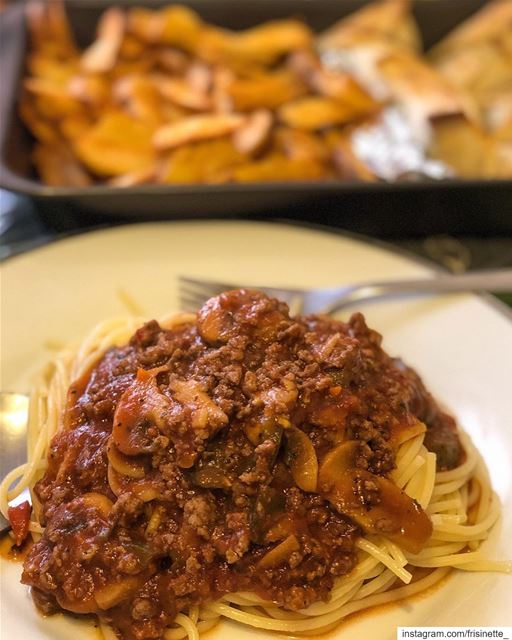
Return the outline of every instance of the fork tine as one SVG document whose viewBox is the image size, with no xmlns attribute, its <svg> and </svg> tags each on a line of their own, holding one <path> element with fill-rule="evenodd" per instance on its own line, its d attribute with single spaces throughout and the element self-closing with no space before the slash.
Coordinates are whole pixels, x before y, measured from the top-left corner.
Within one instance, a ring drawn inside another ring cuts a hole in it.
<svg viewBox="0 0 512 640">
<path fill-rule="evenodd" d="M 232 289 L 240 288 L 240 285 L 216 281 L 202 280 L 193 279 L 180 276 L 179 279 L 181 285 L 190 290 L 195 290 L 199 291 L 203 294 L 208 295 L 209 293 L 216 295 L 221 292 Z"/>
<path fill-rule="evenodd" d="M 181 308 L 185 310 L 196 310 L 208 299 L 225 291 L 240 288 L 248 288 L 238 284 L 190 278 L 186 276 L 179 276 L 178 280 L 180 304 Z M 271 296 L 276 297 L 288 303 L 291 308 L 293 313 L 297 313 L 300 309 L 303 299 L 303 291 L 299 290 L 285 289 L 270 287 L 259 287 L 251 286 L 250 288 L 261 290 Z"/>
<path fill-rule="evenodd" d="M 197 311 L 207 299 L 212 296 L 207 295 L 199 294 L 193 291 L 181 290 L 179 294 L 179 298 L 180 304 L 181 309 L 185 311 Z"/>
<path fill-rule="evenodd" d="M 179 299 L 180 310 L 187 312 L 196 312 L 201 305 L 202 301 L 194 296 L 189 296 L 186 294 L 180 294 Z"/>
<path fill-rule="evenodd" d="M 195 311 L 207 300 L 212 297 L 221 293 L 221 292 L 233 287 L 224 283 L 200 281 L 185 277 L 180 276 L 178 279 L 180 305 L 182 309 Z"/>
<path fill-rule="evenodd" d="M 186 297 L 191 300 L 204 301 L 222 292 L 224 289 L 219 288 L 207 287 L 192 287 L 188 285 L 182 285 L 180 288 L 180 294 L 182 297 Z"/>
</svg>

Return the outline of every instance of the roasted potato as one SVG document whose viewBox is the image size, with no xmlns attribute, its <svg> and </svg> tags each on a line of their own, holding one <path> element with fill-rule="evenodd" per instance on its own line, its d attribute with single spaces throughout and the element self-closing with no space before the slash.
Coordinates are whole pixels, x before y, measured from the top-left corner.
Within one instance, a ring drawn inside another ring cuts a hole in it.
<svg viewBox="0 0 512 640">
<path fill-rule="evenodd" d="M 269 21 L 238 32 L 208 24 L 191 8 L 173 4 L 156 10 L 131 6 L 109 8 L 99 19 L 94 41 L 81 51 L 76 45 L 62 0 L 30 0 L 27 6 L 29 48 L 19 105 L 20 117 L 35 138 L 34 165 L 42 180 L 52 185 L 81 185 L 100 183 L 118 187 L 157 183 L 344 179 L 357 180 L 395 179 L 393 172 L 377 171 L 375 162 L 358 143 L 365 132 L 381 125 L 393 108 L 400 112 L 400 127 L 406 128 L 418 153 L 444 169 L 435 175 L 511 176 L 512 34 L 509 0 L 495 0 L 431 51 L 430 61 L 421 56 L 421 43 L 408 0 L 380 0 L 364 7 L 318 36 L 296 18 Z"/>
<path fill-rule="evenodd" d="M 344 124 L 368 114 L 375 109 L 374 104 L 361 106 L 353 105 L 329 98 L 317 96 L 308 96 L 286 104 L 278 109 L 277 114 L 280 121 L 290 127 L 308 131 L 314 131 L 335 125 Z"/>
<path fill-rule="evenodd" d="M 92 178 L 74 156 L 69 147 L 60 142 L 55 142 L 41 143 L 36 145 L 33 151 L 33 161 L 38 171 L 47 185 L 54 186 L 85 187 L 92 184 Z"/>
<path fill-rule="evenodd" d="M 293 73 L 285 69 L 281 69 L 277 71 L 261 72 L 247 77 L 235 79 L 227 85 L 226 92 L 232 102 L 234 110 L 241 111 L 247 111 L 257 109 L 276 109 L 290 101 L 307 94 L 308 90 L 305 84 Z"/>
<path fill-rule="evenodd" d="M 97 123 L 78 138 L 73 140 L 73 150 L 82 163 L 94 174 L 101 176 L 115 176 L 147 168 L 155 162 L 156 153 L 151 143 L 154 128 L 149 124 L 136 119 L 120 111 L 109 111 Z"/>
<path fill-rule="evenodd" d="M 225 182 L 231 179 L 234 168 L 247 161 L 247 156 L 238 151 L 231 140 L 224 138 L 224 139 L 199 142 L 181 147 L 170 154 L 166 167 L 162 173 L 162 182 L 167 183 L 216 183 Z"/>
<path fill-rule="evenodd" d="M 313 159 L 302 158 L 292 159 L 283 154 L 276 152 L 269 155 L 261 160 L 244 164 L 236 168 L 233 172 L 233 179 L 236 181 L 247 182 L 301 180 L 318 180 L 326 176 L 326 167 L 318 161 Z"/>
</svg>

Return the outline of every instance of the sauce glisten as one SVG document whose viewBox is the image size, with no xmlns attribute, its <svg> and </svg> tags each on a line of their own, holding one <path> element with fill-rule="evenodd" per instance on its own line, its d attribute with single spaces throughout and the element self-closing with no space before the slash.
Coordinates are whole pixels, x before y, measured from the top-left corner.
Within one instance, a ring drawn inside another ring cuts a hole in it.
<svg viewBox="0 0 512 640">
<path fill-rule="evenodd" d="M 128 640 L 159 639 L 178 612 L 234 591 L 251 591 L 294 612 L 327 597 L 336 577 L 347 573 L 356 565 L 355 540 L 365 533 L 381 533 L 408 550 L 419 551 L 431 535 L 431 523 L 421 507 L 396 487 L 389 478 L 400 442 L 425 429 L 445 468 L 456 466 L 463 455 L 452 418 L 441 412 L 415 372 L 381 350 L 381 335 L 367 328 L 363 316 L 355 313 L 346 324 L 326 317 L 289 317 L 287 306 L 258 292 L 241 290 L 226 293 L 205 303 L 195 323 L 164 329 L 152 320 L 136 332 L 127 346 L 110 349 L 93 368 L 70 388 L 63 429 L 52 441 L 48 469 L 35 489 L 42 506 L 43 537 L 33 545 L 25 562 L 22 581 L 31 586 L 35 602 L 46 614 L 62 609 L 78 613 L 96 613 L 112 624 L 119 636 Z"/>
</svg>

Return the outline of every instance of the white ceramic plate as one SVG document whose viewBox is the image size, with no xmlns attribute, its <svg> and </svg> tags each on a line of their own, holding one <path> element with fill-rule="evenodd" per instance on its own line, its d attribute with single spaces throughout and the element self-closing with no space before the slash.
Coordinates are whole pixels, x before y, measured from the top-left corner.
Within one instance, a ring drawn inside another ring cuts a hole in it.
<svg viewBox="0 0 512 640">
<path fill-rule="evenodd" d="M 61 241 L 8 261 L 2 268 L 2 390 L 26 391 L 30 374 L 46 360 L 45 340 L 73 340 L 98 320 L 125 311 L 116 291 L 122 288 L 136 299 L 151 317 L 177 308 L 176 276 L 180 274 L 253 284 L 316 286 L 355 281 L 429 275 L 429 268 L 383 248 L 338 235 L 289 226 L 235 222 L 192 222 L 137 225 L 96 232 Z M 484 455 L 503 505 L 503 518 L 484 547 L 491 557 L 512 558 L 512 326 L 509 315 L 472 294 L 369 303 L 363 307 L 370 325 L 384 334 L 386 349 L 416 367 L 435 396 L 449 406 Z M 459 572 L 431 594 L 355 618 L 328 636 L 347 640 L 395 638 L 397 625 L 512 625 L 512 579 L 508 576 Z M 62 616 L 44 619 L 36 613 L 25 588 L 19 584 L 20 565 L 2 561 L 2 638 L 25 638 L 91 640 L 91 625 Z M 210 640 L 246 640 L 270 635 L 224 622 L 207 636 Z"/>
</svg>

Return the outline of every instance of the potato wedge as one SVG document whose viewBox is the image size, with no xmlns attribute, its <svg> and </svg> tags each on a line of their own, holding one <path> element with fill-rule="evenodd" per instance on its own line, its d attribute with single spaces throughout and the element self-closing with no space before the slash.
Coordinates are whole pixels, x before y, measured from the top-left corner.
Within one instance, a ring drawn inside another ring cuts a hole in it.
<svg viewBox="0 0 512 640">
<path fill-rule="evenodd" d="M 110 70 L 115 66 L 121 47 L 126 26 L 126 18 L 124 12 L 120 9 L 116 7 L 112 7 L 102 14 L 97 30 L 97 39 L 86 49 L 81 58 L 81 65 L 83 70 L 91 73 L 106 72 Z"/>
<path fill-rule="evenodd" d="M 157 130 L 152 139 L 152 143 L 156 149 L 161 150 L 169 149 L 193 142 L 208 139 L 221 137 L 231 133 L 241 126 L 245 121 L 245 117 L 239 114 L 219 114 L 217 115 L 191 116 L 180 121 L 166 125 Z"/>
<path fill-rule="evenodd" d="M 262 73 L 245 78 L 238 78 L 229 84 L 227 88 L 227 93 L 231 99 L 235 110 L 240 111 L 247 111 L 255 109 L 275 109 L 288 102 L 306 94 L 308 89 L 303 82 L 292 72 L 285 70 L 279 70 L 266 73 Z"/>
<path fill-rule="evenodd" d="M 48 2 L 41 0 L 30 0 L 25 8 L 30 39 L 36 49 L 60 60 L 69 60 L 77 55 L 77 47 L 69 23 L 63 0 L 55 0 Z"/>
<path fill-rule="evenodd" d="M 213 82 L 213 69 L 208 65 L 197 60 L 192 62 L 191 62 L 185 72 L 185 79 L 191 89 L 199 94 L 207 94 L 211 89 Z"/>
<path fill-rule="evenodd" d="M 68 147 L 61 142 L 45 143 L 36 145 L 33 152 L 33 161 L 42 180 L 48 185 L 55 186 L 86 187 L 91 184 L 92 180 L 90 176 L 73 155 Z"/>
<path fill-rule="evenodd" d="M 108 180 L 108 186 L 117 187 L 125 188 L 154 182 L 156 176 L 158 172 L 158 166 L 156 165 L 151 166 L 135 171 L 117 176 Z"/>
<path fill-rule="evenodd" d="M 161 75 L 154 75 L 153 78 L 154 85 L 161 97 L 179 106 L 196 111 L 209 111 L 212 107 L 212 101 L 207 92 L 201 91 L 197 91 L 186 79 L 178 78 L 171 78 Z"/>
<path fill-rule="evenodd" d="M 234 111 L 233 101 L 229 93 L 229 88 L 235 79 L 235 75 L 232 70 L 222 66 L 214 66 L 213 69 L 212 87 L 211 94 L 213 111 L 217 113 L 230 113 Z"/>
<path fill-rule="evenodd" d="M 247 161 L 247 156 L 238 151 L 231 140 L 227 138 L 205 141 L 181 147 L 172 152 L 160 179 L 165 183 L 201 183 L 212 182 L 216 183 L 229 181 L 234 168 Z"/>
<path fill-rule="evenodd" d="M 163 27 L 159 12 L 153 9 L 142 7 L 134 7 L 129 10 L 127 14 L 127 23 L 128 33 L 147 43 L 154 44 L 162 44 Z"/>
<path fill-rule="evenodd" d="M 244 124 L 233 133 L 233 142 L 236 149 L 242 153 L 253 154 L 261 150 L 269 140 L 273 122 L 273 116 L 271 112 L 267 110 L 259 110 L 254 112 L 249 116 Z"/>
<path fill-rule="evenodd" d="M 83 105 L 69 94 L 67 90 L 45 79 L 37 78 L 26 78 L 23 83 L 24 88 L 32 98 L 39 113 L 50 120 L 55 120 L 71 114 L 75 114 L 83 112 Z"/>
<path fill-rule="evenodd" d="M 302 160 L 318 162 L 322 163 L 329 162 L 331 153 L 326 143 L 318 136 L 310 132 L 284 127 L 279 127 L 274 134 L 274 143 L 279 150 L 284 152 L 287 157 L 296 160 Z"/>
<path fill-rule="evenodd" d="M 233 172 L 233 178 L 235 181 L 248 182 L 269 182 L 293 180 L 317 180 L 326 176 L 326 169 L 324 165 L 316 160 L 308 159 L 290 159 L 286 155 L 275 152 L 268 155 L 260 161 L 248 163 L 236 168 Z"/>
<path fill-rule="evenodd" d="M 72 59 L 68 61 L 58 60 L 38 52 L 34 52 L 27 57 L 26 63 L 29 73 L 33 76 L 52 83 L 53 84 L 64 88 L 71 78 L 78 72 L 79 68 L 78 60 Z"/>
<path fill-rule="evenodd" d="M 113 95 L 116 100 L 123 108 L 125 112 L 137 119 L 156 127 L 161 124 L 167 121 L 164 111 L 164 104 L 153 77 L 142 75 L 132 75 L 123 77 L 115 82 L 112 88 Z"/>
<path fill-rule="evenodd" d="M 489 171 L 490 175 L 500 178 L 504 178 L 508 179 L 512 178 L 512 134 L 509 139 L 505 140 L 498 139 L 494 140 L 495 150 L 495 157 L 496 159 L 495 164 L 489 163 Z"/>
<path fill-rule="evenodd" d="M 73 148 L 78 157 L 92 173 L 102 176 L 113 176 L 120 175 L 143 169 L 155 162 L 156 155 L 151 143 L 154 128 L 119 111 L 109 111 L 95 125 L 74 142 Z"/>
<path fill-rule="evenodd" d="M 312 48 L 313 44 L 313 38 L 310 29 L 300 21 L 291 19 L 270 21 L 263 24 L 241 32 L 233 32 L 211 27 L 204 32 L 199 43 L 197 52 L 200 57 L 210 62 L 239 65 L 243 63 L 255 63 L 268 66 L 273 64 L 286 53 L 299 49 Z"/>
<path fill-rule="evenodd" d="M 278 113 L 278 119 L 283 123 L 292 128 L 310 131 L 320 130 L 330 126 L 344 124 L 369 113 L 368 108 L 366 106 L 361 106 L 346 104 L 338 100 L 316 96 L 308 96 L 286 104 L 279 108 Z"/>
<path fill-rule="evenodd" d="M 489 4 L 432 51 L 433 64 L 419 56 L 420 41 L 411 11 L 412 0 L 376 0 L 334 25 L 316 39 L 308 26 L 296 18 L 272 20 L 238 32 L 207 23 L 188 6 L 170 5 L 155 10 L 143 7 L 111 8 L 103 13 L 98 23 L 96 40 L 81 53 L 74 42 L 63 0 L 27 0 L 27 15 L 30 43 L 19 109 L 22 120 L 42 146 L 36 153 L 41 170 L 54 182 L 58 181 L 56 168 L 65 154 L 60 150 L 54 163 L 48 162 L 49 149 L 68 144 L 70 163 L 91 179 L 124 186 L 156 182 L 202 182 L 346 179 L 354 180 L 398 179 L 407 172 L 380 171 L 406 156 L 392 135 L 385 138 L 392 155 L 379 161 L 376 144 L 364 133 L 374 126 L 377 138 L 381 132 L 377 123 L 393 108 L 403 121 L 403 140 L 412 137 L 413 153 L 419 148 L 435 179 L 458 172 L 468 176 L 509 176 L 511 143 L 507 132 L 511 119 L 512 39 L 510 0 L 490 0 Z M 432 124 L 431 161 L 425 156 Z M 437 158 L 454 168 L 449 170 Z"/>
<path fill-rule="evenodd" d="M 337 172 L 340 177 L 347 180 L 358 180 L 370 182 L 377 182 L 377 177 L 369 167 L 355 154 L 350 141 L 345 135 L 342 135 L 334 146 L 332 157 Z"/>
<path fill-rule="evenodd" d="M 85 105 L 98 108 L 106 104 L 110 98 L 111 90 L 110 82 L 105 76 L 98 74 L 81 74 L 75 76 L 70 79 L 66 87 L 68 93 L 72 97 Z"/>
<path fill-rule="evenodd" d="M 52 143 L 60 140 L 60 135 L 52 122 L 39 113 L 33 100 L 28 97 L 26 93 L 23 93 L 18 106 L 20 116 L 22 121 L 36 139 L 41 142 L 46 143 Z"/>
<path fill-rule="evenodd" d="M 73 114 L 62 119 L 59 123 L 58 128 L 64 139 L 70 140 L 74 140 L 78 138 L 86 132 L 90 128 L 92 123 L 90 117 L 84 114 L 73 115 Z"/>
<path fill-rule="evenodd" d="M 177 74 L 181 74 L 185 72 L 189 63 L 189 57 L 183 52 L 177 49 L 171 47 L 163 46 L 156 50 L 155 63 L 163 70 Z"/>
<path fill-rule="evenodd" d="M 368 112 L 378 109 L 379 105 L 356 81 L 351 75 L 340 70 L 331 70 L 323 65 L 314 53 L 307 51 L 297 51 L 290 56 L 288 64 L 312 91 L 326 97 L 332 98 Z"/>
<path fill-rule="evenodd" d="M 512 105 L 509 105 L 509 109 L 506 110 L 502 115 L 500 126 L 495 129 L 494 136 L 495 138 L 502 141 L 512 141 Z M 512 100 L 512 92 L 510 97 Z"/>
<path fill-rule="evenodd" d="M 180 5 L 171 5 L 158 11 L 142 8 L 135 8 L 130 10 L 128 16 L 128 24 L 130 32 L 146 42 L 153 44 L 162 44 L 179 48 L 189 52 L 194 52 L 198 45 L 203 25 L 198 15 L 188 7 Z"/>
<path fill-rule="evenodd" d="M 124 58 L 125 59 L 119 58 L 113 69 L 106 74 L 107 79 L 114 81 L 130 75 L 134 75 L 149 74 L 155 68 L 156 64 L 157 52 L 152 50 L 147 50 L 144 55 L 139 58 L 132 59 Z"/>
<path fill-rule="evenodd" d="M 125 31 L 119 49 L 119 58 L 122 59 L 131 59 L 129 60 L 137 59 L 145 55 L 146 51 L 146 43 L 145 43 L 135 36 Z"/>
</svg>

